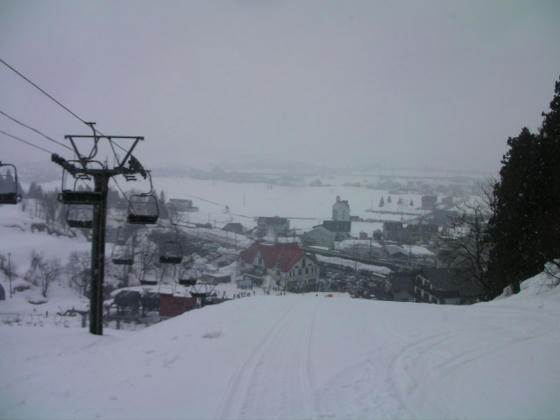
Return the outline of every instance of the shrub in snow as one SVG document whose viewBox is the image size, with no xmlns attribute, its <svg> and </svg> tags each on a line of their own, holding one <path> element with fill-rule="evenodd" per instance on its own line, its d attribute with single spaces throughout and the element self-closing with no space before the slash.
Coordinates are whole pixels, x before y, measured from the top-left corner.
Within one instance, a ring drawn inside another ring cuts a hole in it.
<svg viewBox="0 0 560 420">
<path fill-rule="evenodd" d="M 53 258 L 47 260 L 42 254 L 32 251 L 31 258 L 31 264 L 24 277 L 25 280 L 41 288 L 41 295 L 46 298 L 48 290 L 50 285 L 58 276 L 61 273 L 62 269 L 59 259 Z"/>
</svg>

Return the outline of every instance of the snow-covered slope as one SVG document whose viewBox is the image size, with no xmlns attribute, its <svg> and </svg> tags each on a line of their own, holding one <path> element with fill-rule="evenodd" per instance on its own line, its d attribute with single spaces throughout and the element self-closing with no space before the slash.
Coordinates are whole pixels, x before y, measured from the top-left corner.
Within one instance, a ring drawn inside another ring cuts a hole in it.
<svg viewBox="0 0 560 420">
<path fill-rule="evenodd" d="M 519 295 L 489 303 L 460 307 L 356 300 L 340 294 L 330 298 L 322 294 L 250 297 L 196 310 L 137 332 L 106 330 L 103 337 L 89 335 L 84 328 L 40 328 L 0 326 L 0 418 L 371 418 L 559 418 L 560 365 L 557 360 L 560 347 L 560 289 L 541 286 L 547 280 L 541 275 Z"/>
</svg>

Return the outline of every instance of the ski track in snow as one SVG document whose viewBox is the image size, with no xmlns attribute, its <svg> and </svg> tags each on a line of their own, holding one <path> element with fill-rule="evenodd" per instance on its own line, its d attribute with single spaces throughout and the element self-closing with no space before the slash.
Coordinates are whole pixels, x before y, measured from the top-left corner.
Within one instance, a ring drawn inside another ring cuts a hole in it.
<svg viewBox="0 0 560 420">
<path fill-rule="evenodd" d="M 311 304 L 308 299 L 300 299 L 280 316 L 277 321 L 253 350 L 250 355 L 231 377 L 220 417 L 224 419 L 239 418 L 282 418 L 294 412 L 293 404 L 299 404 L 295 411 L 301 412 L 304 418 L 317 418 L 317 411 L 313 387 L 312 350 L 317 307 L 317 300 Z M 277 366 L 277 360 L 271 359 L 271 353 L 284 344 L 287 340 L 295 344 L 284 353 L 283 365 Z M 270 382 L 276 383 L 270 387 Z"/>
<path fill-rule="evenodd" d="M 253 417 L 252 412 L 261 399 L 259 393 L 270 393 L 270 388 L 266 385 L 267 377 L 264 373 L 270 360 L 269 352 L 273 350 L 275 345 L 283 342 L 292 329 L 294 321 L 299 322 L 299 311 L 295 309 L 306 308 L 306 302 L 298 301 L 283 313 L 253 350 L 250 355 L 236 371 L 229 381 L 228 389 L 221 413 L 221 419 Z M 311 322 L 307 332 L 307 338 L 301 337 L 300 343 L 304 343 L 306 352 L 305 357 L 293 357 L 293 360 L 304 360 L 299 376 L 300 382 L 298 386 L 304 397 L 306 418 L 312 417 L 309 401 L 311 397 L 309 373 L 308 369 L 309 355 L 308 347 L 310 343 L 313 326 Z M 287 395 L 280 395 L 283 404 Z M 297 356 L 301 356 L 302 350 L 298 349 Z M 266 411 L 270 413 L 270 406 Z M 284 372 L 275 372 L 280 375 Z"/>
</svg>

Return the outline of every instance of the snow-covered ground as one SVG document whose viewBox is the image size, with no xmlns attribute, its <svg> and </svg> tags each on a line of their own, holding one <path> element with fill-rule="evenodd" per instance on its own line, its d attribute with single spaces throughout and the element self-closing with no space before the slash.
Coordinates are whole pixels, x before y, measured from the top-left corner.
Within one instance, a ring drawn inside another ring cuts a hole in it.
<svg viewBox="0 0 560 420">
<path fill-rule="evenodd" d="M 470 306 L 447 306 L 352 299 L 343 294 L 328 297 L 324 294 L 248 297 L 193 311 L 137 332 L 106 330 L 104 336 L 94 336 L 81 329 L 0 325 L 0 417 L 8 419 L 27 418 L 77 419 L 82 418 L 486 418 L 560 418 L 560 365 L 557 360 L 560 346 L 560 289 L 547 287 L 549 280 L 541 275 L 525 283 L 521 295 Z"/>
<path fill-rule="evenodd" d="M 176 198 L 192 199 L 195 206 L 199 207 L 199 212 L 186 214 L 187 222 L 210 223 L 220 227 L 229 222 L 239 222 L 249 227 L 254 226 L 254 218 L 261 216 L 279 216 L 291 218 L 290 227 L 306 231 L 332 217 L 332 206 L 338 196 L 349 201 L 351 215 L 388 220 L 411 220 L 414 216 L 400 215 L 401 212 L 409 212 L 424 213 L 416 208 L 420 207 L 421 195 L 413 194 L 394 195 L 391 203 L 386 203 L 380 210 L 397 212 L 399 214 L 376 214 L 365 212 L 371 208 L 377 208 L 381 196 L 387 199 L 389 195 L 387 191 L 339 184 L 319 187 L 312 187 L 307 185 L 295 186 L 284 186 L 262 183 L 239 183 L 211 180 L 201 180 L 184 177 L 159 177 L 154 179 L 155 187 L 166 192 L 167 197 Z M 361 229 L 371 235 L 374 230 L 380 228 L 381 223 L 363 223 L 353 233 L 357 235 Z M 401 197 L 406 205 L 397 205 L 397 197 Z M 408 204 L 411 199 L 416 204 L 412 207 Z M 225 212 L 227 206 L 230 212 Z"/>
</svg>

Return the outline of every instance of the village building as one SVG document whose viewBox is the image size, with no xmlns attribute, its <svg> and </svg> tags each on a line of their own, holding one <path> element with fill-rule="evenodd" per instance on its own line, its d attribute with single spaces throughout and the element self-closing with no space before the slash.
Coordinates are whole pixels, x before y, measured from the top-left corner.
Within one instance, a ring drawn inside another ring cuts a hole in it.
<svg viewBox="0 0 560 420">
<path fill-rule="evenodd" d="M 384 221 L 383 224 L 383 239 L 387 241 L 392 241 L 402 243 L 406 237 L 406 233 L 403 226 L 403 222 L 393 221 Z"/>
<path fill-rule="evenodd" d="M 402 222 L 394 221 L 385 221 L 383 224 L 383 240 L 396 242 L 400 244 L 408 244 L 427 243 L 436 239 L 439 232 L 439 227 L 437 224 L 433 223 L 422 222 L 410 223 L 404 226 Z"/>
<path fill-rule="evenodd" d="M 437 196 L 433 195 L 423 195 L 421 198 L 421 209 L 424 210 L 429 210 L 433 211 L 435 209 L 437 202 Z"/>
<path fill-rule="evenodd" d="M 281 217 L 274 216 L 276 217 L 257 217 L 256 235 L 259 237 L 272 236 L 276 237 L 281 236 L 288 236 L 290 231 L 289 219 Z"/>
<path fill-rule="evenodd" d="M 385 257 L 385 252 L 383 246 L 379 242 L 368 239 L 346 239 L 348 240 L 341 241 L 337 243 L 335 249 L 343 252 L 354 257 L 363 258 L 380 258 Z"/>
<path fill-rule="evenodd" d="M 326 229 L 335 234 L 335 237 L 337 241 L 343 240 L 349 238 L 350 238 L 351 226 L 351 221 L 346 221 L 324 220 L 322 226 Z"/>
<path fill-rule="evenodd" d="M 241 272 L 253 276 L 260 276 L 261 278 L 268 274 L 273 280 L 275 286 L 283 290 L 296 291 L 301 291 L 310 290 L 315 286 L 319 276 L 319 266 L 315 254 L 305 253 L 296 242 L 291 243 L 277 243 L 272 245 L 259 243 L 255 243 L 245 250 L 240 253 Z"/>
<path fill-rule="evenodd" d="M 305 245 L 314 245 L 328 248 L 333 250 L 337 235 L 337 234 L 331 231 L 322 225 L 317 225 L 319 226 L 314 226 L 312 230 L 303 234 L 302 240 Z"/>
<path fill-rule="evenodd" d="M 232 223 L 227 223 L 222 229 L 222 230 L 238 234 L 244 234 L 246 230 L 241 223 L 231 222 Z"/>
<path fill-rule="evenodd" d="M 335 202 L 332 207 L 332 220 L 324 220 L 322 225 L 314 226 L 312 231 L 306 232 L 303 236 L 303 242 L 309 245 L 314 245 L 326 247 L 333 249 L 335 241 L 341 241 L 351 237 L 351 223 L 350 208 L 347 200 L 341 200 L 338 195 Z"/>
<path fill-rule="evenodd" d="M 418 222 L 420 223 L 411 223 L 407 224 L 405 237 L 403 242 L 408 244 L 421 243 L 427 243 L 436 239 L 438 235 L 439 231 L 439 226 L 434 223 Z"/>
<path fill-rule="evenodd" d="M 391 273 L 388 278 L 389 288 L 389 293 L 392 300 L 403 302 L 415 302 L 415 279 L 419 272 L 417 271 L 401 271 Z"/>
<path fill-rule="evenodd" d="M 446 227 L 450 225 L 455 218 L 459 217 L 459 213 L 455 210 L 448 209 L 442 208 L 435 208 L 430 218 L 431 222 L 440 226 Z"/>
<path fill-rule="evenodd" d="M 482 292 L 482 287 L 473 281 L 468 281 L 460 278 L 455 270 L 451 270 L 444 268 L 428 268 L 422 270 L 415 278 L 414 287 L 415 301 L 418 302 L 442 304 L 471 304 L 477 302 Z"/>
<path fill-rule="evenodd" d="M 160 302 L 159 313 L 161 318 L 164 319 L 177 316 L 187 311 L 194 309 L 198 307 L 196 298 L 192 297 L 180 296 L 174 295 L 171 293 L 163 294 L 165 293 L 160 293 Z"/>
<path fill-rule="evenodd" d="M 336 196 L 336 201 L 332 207 L 332 221 L 338 221 L 349 222 L 351 221 L 350 216 L 350 208 L 347 200 L 340 200 L 340 196 Z"/>
</svg>

